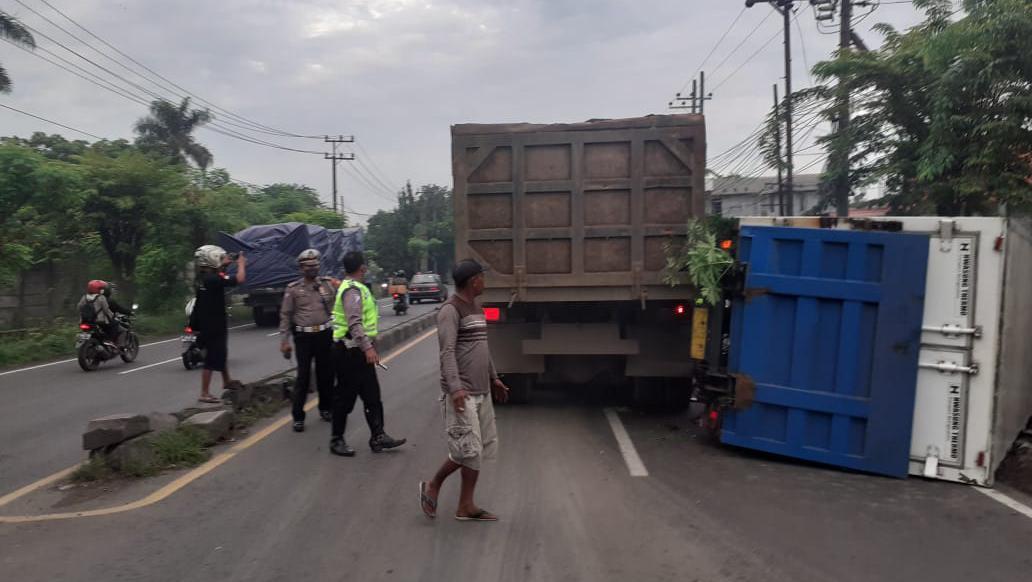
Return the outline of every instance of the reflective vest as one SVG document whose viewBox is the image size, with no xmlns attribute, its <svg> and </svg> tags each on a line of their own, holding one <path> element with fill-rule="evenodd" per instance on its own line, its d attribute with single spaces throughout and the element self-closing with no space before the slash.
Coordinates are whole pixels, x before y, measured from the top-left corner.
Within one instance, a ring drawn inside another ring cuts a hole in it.
<svg viewBox="0 0 1032 582">
<path fill-rule="evenodd" d="M 343 304 L 343 297 L 348 289 L 357 288 L 360 292 L 362 299 L 362 324 L 366 337 L 375 338 L 378 334 L 378 307 L 370 291 L 364 284 L 347 278 L 341 285 L 338 291 L 333 311 L 334 330 L 333 335 L 335 342 L 344 340 L 348 332 L 348 323 Z"/>
</svg>

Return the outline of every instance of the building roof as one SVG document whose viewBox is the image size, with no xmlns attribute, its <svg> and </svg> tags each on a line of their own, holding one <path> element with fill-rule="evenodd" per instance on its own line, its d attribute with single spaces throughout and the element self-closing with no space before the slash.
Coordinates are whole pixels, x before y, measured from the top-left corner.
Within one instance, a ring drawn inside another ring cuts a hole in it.
<svg viewBox="0 0 1032 582">
<path fill-rule="evenodd" d="M 730 176 L 713 178 L 713 184 L 710 194 L 716 196 L 756 194 L 773 193 L 777 191 L 777 176 L 753 177 L 755 178 Z M 793 191 L 798 192 L 812 192 L 818 190 L 821 174 L 802 174 L 793 176 Z"/>
</svg>

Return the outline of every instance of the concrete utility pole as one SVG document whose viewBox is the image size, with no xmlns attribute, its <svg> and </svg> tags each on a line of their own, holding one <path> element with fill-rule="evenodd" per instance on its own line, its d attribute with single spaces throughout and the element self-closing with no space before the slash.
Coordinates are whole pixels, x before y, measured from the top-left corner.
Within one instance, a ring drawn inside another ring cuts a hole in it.
<svg viewBox="0 0 1032 582">
<path fill-rule="evenodd" d="M 704 108 L 705 102 L 714 98 L 711 92 L 708 96 L 705 92 L 705 72 L 700 70 L 700 76 L 698 80 L 693 80 L 691 93 L 687 96 L 682 96 L 681 92 L 675 95 L 675 100 L 668 103 L 668 107 L 673 110 L 682 110 L 687 109 L 693 114 L 704 114 Z"/>
<path fill-rule="evenodd" d="M 777 212 L 779 216 L 786 216 L 785 211 L 785 194 L 784 190 L 781 151 L 780 121 L 777 121 L 775 131 L 776 149 L 776 153 L 778 161 L 777 170 L 777 195 L 778 205 Z M 777 84 L 773 84 L 774 112 L 775 121 L 780 119 L 780 103 Z"/>
<path fill-rule="evenodd" d="M 835 199 L 836 213 L 838 217 L 845 217 L 849 215 L 850 182 L 849 175 L 850 170 L 849 147 L 840 156 L 838 171 L 840 175 L 836 186 Z M 849 50 L 853 42 L 853 35 L 851 27 L 852 11 L 852 0 L 838 0 L 841 2 L 839 47 L 842 54 Z M 850 125 L 850 95 L 844 83 L 840 78 L 838 91 L 839 109 L 837 132 L 842 136 L 847 136 Z"/>
<path fill-rule="evenodd" d="M 353 136 L 336 136 L 338 137 L 325 136 L 324 141 L 332 144 L 332 153 L 328 153 L 324 154 L 325 159 L 331 160 L 332 178 L 332 194 L 333 212 L 339 214 L 338 207 L 337 166 L 337 162 L 343 160 L 354 160 L 354 154 L 337 154 L 337 147 L 339 143 L 350 143 L 354 142 Z"/>
<path fill-rule="evenodd" d="M 785 215 L 791 216 L 793 212 L 794 200 L 793 128 L 793 105 L 791 59 L 791 16 L 795 0 L 745 0 L 746 7 L 752 7 L 758 2 L 764 2 L 768 3 L 783 16 L 785 91 L 784 115 L 785 119 L 785 178 L 783 187 L 785 202 L 783 208 Z"/>
</svg>

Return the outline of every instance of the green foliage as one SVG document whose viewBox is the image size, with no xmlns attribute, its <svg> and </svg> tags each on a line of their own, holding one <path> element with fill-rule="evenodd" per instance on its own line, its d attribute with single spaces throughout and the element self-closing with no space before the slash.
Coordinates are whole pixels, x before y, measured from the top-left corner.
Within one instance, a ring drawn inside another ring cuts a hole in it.
<svg viewBox="0 0 1032 582">
<path fill-rule="evenodd" d="M 672 286 L 683 283 L 686 274 L 689 281 L 698 291 L 701 298 L 710 305 L 719 304 L 721 293 L 720 281 L 734 264 L 734 260 L 729 253 L 719 248 L 717 233 L 726 226 L 718 223 L 692 220 L 688 224 L 685 240 L 668 242 L 665 246 L 667 260 L 663 279 Z"/>
<path fill-rule="evenodd" d="M 51 329 L 42 330 L 22 331 L 0 334 L 0 367 L 7 367 L 36 361 L 45 360 L 74 353 L 75 337 L 79 331 L 72 322 L 57 321 Z"/>
<path fill-rule="evenodd" d="M 210 454 L 207 448 L 208 437 L 204 431 L 194 426 L 186 425 L 159 434 L 151 441 L 156 457 L 156 463 L 159 468 L 176 467 L 191 467 L 201 464 L 209 458 Z"/>
<path fill-rule="evenodd" d="M 87 483 L 105 480 L 113 477 L 115 473 L 106 456 L 102 455 L 95 455 L 78 467 L 71 475 L 71 481 L 77 483 Z"/>
<path fill-rule="evenodd" d="M 14 44 L 29 48 L 35 48 L 35 43 L 34 38 L 28 29 L 15 18 L 4 11 L 0 10 L 0 38 L 8 41 Z M 5 69 L 0 64 L 0 93 L 9 93 L 12 86 L 11 80 Z"/>
<path fill-rule="evenodd" d="M 889 191 L 885 199 L 894 214 L 929 214 L 952 215 L 995 214 L 1004 203 L 1012 210 L 1032 210 L 1032 75 L 1032 4 L 1029 0 L 963 0 L 963 11 L 958 18 L 950 0 L 915 0 L 914 5 L 925 11 L 925 21 L 903 33 L 883 23 L 874 28 L 886 38 L 881 49 L 871 52 L 847 52 L 813 67 L 816 77 L 827 84 L 795 94 L 797 107 L 823 107 L 828 117 L 835 116 L 836 82 L 850 94 L 854 111 L 849 131 L 832 134 L 821 139 L 832 161 L 848 155 L 852 170 L 846 178 L 853 188 L 883 178 Z M 842 177 L 835 163 L 822 180 L 833 184 Z"/>
<path fill-rule="evenodd" d="M 410 274 L 419 271 L 449 272 L 454 259 L 454 232 L 452 202 L 452 194 L 449 189 L 435 185 L 424 185 L 415 193 L 409 183 L 398 195 L 398 208 L 390 211 L 381 211 L 369 219 L 367 230 L 366 246 L 379 265 L 387 272 L 403 269 Z"/>
<path fill-rule="evenodd" d="M 208 110 L 190 109 L 190 97 L 185 97 L 178 105 L 162 100 L 153 101 L 150 106 L 150 115 L 139 120 L 134 127 L 138 135 L 136 145 L 141 151 L 155 155 L 173 164 L 185 165 L 188 159 L 194 162 L 201 169 L 207 168 L 213 161 L 213 156 L 209 150 L 195 140 L 192 134 L 198 128 L 212 121 L 213 117 Z"/>
</svg>

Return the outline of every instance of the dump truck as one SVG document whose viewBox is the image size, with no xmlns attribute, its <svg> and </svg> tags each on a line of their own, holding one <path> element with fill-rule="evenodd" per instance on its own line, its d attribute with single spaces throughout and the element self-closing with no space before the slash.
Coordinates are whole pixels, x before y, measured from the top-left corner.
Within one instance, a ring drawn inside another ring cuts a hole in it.
<svg viewBox="0 0 1032 582">
<path fill-rule="evenodd" d="M 506 377 L 516 400 L 525 400 L 536 382 L 614 384 L 630 379 L 638 400 L 686 398 L 694 366 L 687 353 L 691 332 L 690 308 L 696 293 L 691 287 L 665 284 L 666 245 L 685 236 L 688 220 L 704 213 L 705 125 L 701 115 L 655 115 L 637 118 L 596 120 L 566 124 L 460 124 L 451 127 L 454 188 L 456 259 L 473 258 L 488 266 L 483 303 L 489 324 L 489 340 L 496 369 Z"/>
<path fill-rule="evenodd" d="M 338 229 L 327 229 L 320 226 L 293 222 L 286 223 L 253 226 L 233 234 L 219 233 L 218 244 L 231 253 L 244 252 L 248 260 L 246 283 L 235 289 L 239 293 L 245 293 L 244 304 L 251 308 L 254 322 L 259 326 L 276 326 L 279 322 L 279 312 L 286 285 L 300 277 L 296 258 L 303 250 L 314 248 L 322 254 L 320 275 L 343 278 L 342 258 L 347 252 L 363 250 L 363 233 L 360 228 Z"/>
</svg>

